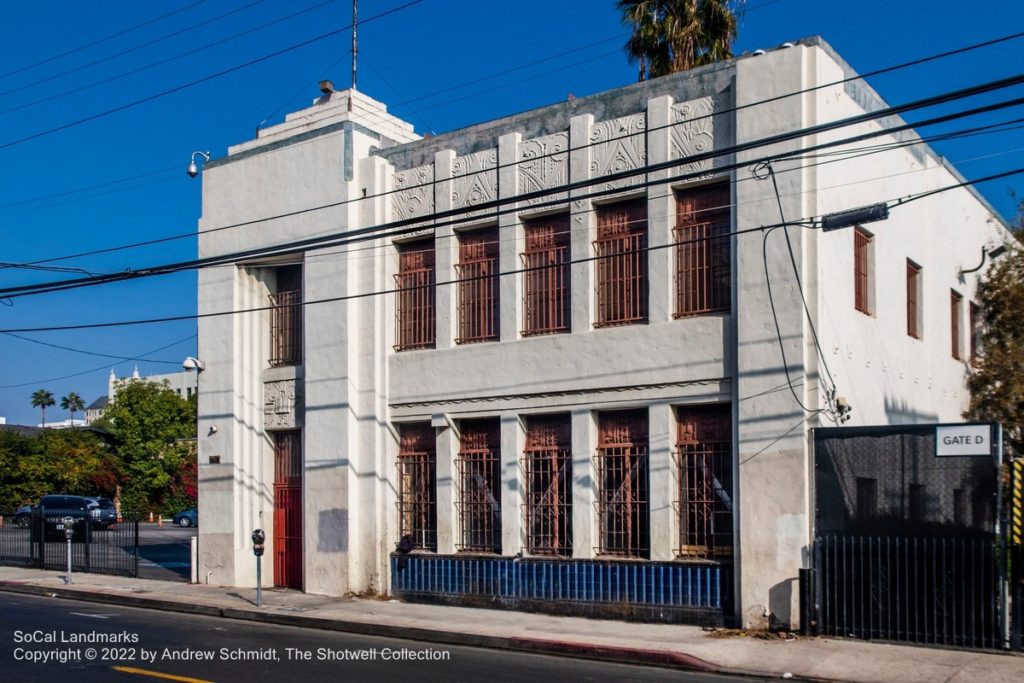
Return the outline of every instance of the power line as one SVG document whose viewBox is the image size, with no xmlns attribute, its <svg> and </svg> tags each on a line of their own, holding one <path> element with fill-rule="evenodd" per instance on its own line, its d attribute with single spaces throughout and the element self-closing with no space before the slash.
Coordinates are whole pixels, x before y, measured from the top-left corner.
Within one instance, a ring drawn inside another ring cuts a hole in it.
<svg viewBox="0 0 1024 683">
<path fill-rule="evenodd" d="M 432 213 L 435 219 L 457 218 L 468 211 L 477 212 L 546 196 L 587 188 L 598 183 L 610 183 L 661 170 L 667 170 L 741 152 L 863 123 L 913 109 L 927 107 L 1008 87 L 1024 82 L 1024 75 L 1016 76 L 929 97 L 912 102 L 825 123 L 781 133 L 719 149 L 563 185 L 556 188 L 534 191 L 477 204 L 471 207 Z M 0 288 L 0 296 L 12 297 L 70 289 L 200 268 L 248 259 L 301 252 L 312 247 L 336 246 L 339 239 L 350 240 L 354 235 L 365 239 L 369 233 L 372 238 L 395 235 L 381 231 L 423 224 L 422 216 L 351 230 L 341 234 L 335 234 L 215 256 L 88 278 Z M 890 128 L 884 128 L 842 139 L 823 143 L 784 154 L 719 167 L 718 172 L 742 167 L 760 161 L 768 161 L 853 143 L 910 129 L 910 123 Z M 919 122 L 916 126 L 926 126 L 1024 104 L 1024 97 L 943 115 Z M 619 187 L 593 192 L 582 198 L 604 196 L 620 192 Z M 671 182 L 703 176 L 704 170 L 677 176 Z M 298 215 L 325 207 L 300 209 L 274 218 Z M 564 200 L 550 200 L 546 205 L 560 205 Z M 419 227 L 411 227 L 397 233 L 416 231 Z M 243 223 L 250 224 L 268 220 L 264 218 Z M 344 200 L 328 206 L 344 204 L 354 200 Z M 239 226 L 235 224 L 204 232 Z M 435 228 L 445 224 L 435 222 Z"/>
<path fill-rule="evenodd" d="M 137 74 L 182 58 L 188 57 L 273 26 L 333 3 L 336 0 L 324 0 L 324 1 L 301 10 L 231 35 L 125 72 L 120 73 L 61 93 L 62 97 L 75 94 Z M 161 40 L 191 31 L 198 27 L 261 3 L 266 0 L 257 0 L 255 2 L 178 32 L 165 36 Z M 35 100 L 1 110 L 0 115 L 9 113 L 41 104 L 52 103 L 54 97 L 50 95 Z M 129 52 L 151 46 L 151 42 L 112 56 L 120 56 Z M 85 66 L 89 66 L 100 62 L 94 62 Z M 64 73 L 71 73 L 76 69 Z M 9 93 L 0 93 L 1 96 Z"/>
<path fill-rule="evenodd" d="M 207 0 L 198 0 L 198 1 L 123 30 L 116 32 L 82 45 L 51 56 L 41 60 L 4 73 L 0 75 L 1 79 L 35 68 L 94 46 L 158 22 L 204 3 Z"/>
<path fill-rule="evenodd" d="M 99 323 L 90 323 L 41 327 L 0 329 L 0 333 L 25 333 L 97 329 L 204 319 L 269 311 L 279 307 L 269 305 L 244 309 L 205 313 L 187 314 L 156 318 L 127 320 Z M 942 192 L 1016 175 L 1024 174 L 1024 167 L 960 182 L 920 194 L 893 199 L 887 202 L 894 206 Z M 717 235 L 712 238 L 704 237 L 639 248 L 633 251 L 646 252 L 698 243 L 713 239 L 719 239 L 769 230 L 784 226 L 780 223 L 735 230 Z M 391 295 L 403 290 L 396 288 L 390 288 L 302 302 L 294 305 L 308 306 L 367 298 L 373 296 Z M 548 268 L 549 266 L 519 268 L 500 272 L 491 275 L 434 282 L 434 287 L 453 285 L 468 281 L 515 275 Z M 788 221 L 789 226 L 817 227 L 814 216 L 798 220 Z M 588 256 L 566 261 L 568 265 L 597 261 L 607 256 Z"/>
<path fill-rule="evenodd" d="M 0 144 L 0 149 L 5 149 L 58 132 L 144 104 L 238 71 L 329 38 L 349 30 L 351 26 L 346 26 L 303 41 L 234 66 L 174 87 L 92 115 Z M 362 21 L 364 24 L 397 12 L 422 2 L 422 0 L 411 0 L 404 4 L 374 15 Z"/>
<path fill-rule="evenodd" d="M 137 358 L 121 356 L 83 350 L 51 343 L 12 333 L 0 333 L 10 337 L 35 344 L 66 351 L 86 355 L 114 359 L 120 361 L 130 361 L 137 360 Z M 172 361 L 147 359 L 147 362 L 176 365 L 180 364 L 180 361 Z M 192 335 L 193 338 L 198 335 Z"/>
</svg>

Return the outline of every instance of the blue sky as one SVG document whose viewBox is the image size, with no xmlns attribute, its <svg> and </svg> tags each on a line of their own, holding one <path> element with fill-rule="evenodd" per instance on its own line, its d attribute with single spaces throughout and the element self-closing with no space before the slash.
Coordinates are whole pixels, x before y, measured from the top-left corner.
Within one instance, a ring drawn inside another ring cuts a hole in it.
<svg viewBox="0 0 1024 683">
<path fill-rule="evenodd" d="M 350 36 L 347 32 L 119 112 L 26 141 L 18 141 L 150 97 L 349 25 L 352 5 L 348 0 L 169 0 L 161 2 L 42 0 L 32 3 L 6 3 L 0 13 L 0 229 L 2 262 L 22 263 L 194 231 L 200 212 L 201 179 L 190 180 L 183 171 L 193 150 L 225 155 L 228 146 L 250 139 L 260 122 L 274 123 L 313 100 L 321 77 L 348 86 Z M 420 131 L 435 133 L 635 82 L 636 72 L 620 51 L 626 34 L 611 0 L 577 0 L 488 3 L 469 0 L 425 0 L 360 26 L 359 89 L 386 104 Z M 1024 1 L 998 0 L 972 5 L 946 0 L 900 3 L 874 1 L 749 0 L 735 50 L 740 53 L 820 34 L 860 73 L 1023 29 Z M 34 342 L 0 334 L 0 414 L 10 423 L 37 424 L 40 414 L 29 405 L 32 391 L 46 387 L 57 399 L 75 390 L 88 402 L 105 393 L 108 369 L 127 375 L 136 363 L 54 348 L 37 342 L 134 359 L 143 375 L 174 371 L 196 348 L 194 321 L 120 328 L 23 334 Z M 0 329 L 183 315 L 195 312 L 195 274 L 184 274 L 0 302 Z M 1014 74 L 1022 68 L 1023 39 L 869 80 L 893 104 Z M 1024 165 L 1024 132 L 1017 130 L 936 145 L 969 179 Z M 192 238 L 136 249 L 48 263 L 103 274 L 195 257 L 196 243 Z M 980 189 L 1007 218 L 1013 213 L 1012 188 L 1024 195 L 1024 179 L 1019 177 L 984 185 Z M 0 287 L 56 279 L 65 274 L 0 268 Z M 362 21 L 403 4 L 405 0 L 361 0 Z M 1022 114 L 1012 109 L 985 121 L 1005 120 Z M 67 417 L 58 408 L 47 412 L 50 420 Z M 935 110 L 906 117 L 911 121 L 935 114 Z"/>
</svg>

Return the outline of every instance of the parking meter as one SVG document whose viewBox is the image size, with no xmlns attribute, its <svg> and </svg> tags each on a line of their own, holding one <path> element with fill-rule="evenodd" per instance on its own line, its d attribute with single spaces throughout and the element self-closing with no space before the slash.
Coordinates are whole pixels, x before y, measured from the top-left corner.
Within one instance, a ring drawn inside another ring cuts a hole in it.
<svg viewBox="0 0 1024 683">
<path fill-rule="evenodd" d="M 75 521 L 74 517 L 66 516 L 61 519 L 63 525 L 66 538 L 67 548 L 67 563 L 66 584 L 72 584 L 72 539 L 74 532 L 73 528 Z"/>
<path fill-rule="evenodd" d="M 256 594 L 257 596 L 256 603 L 257 608 L 261 606 L 261 587 L 262 583 L 261 574 L 261 561 L 264 553 L 265 535 L 263 529 L 255 529 L 252 533 L 251 537 L 253 545 L 253 551 L 256 558 L 257 565 L 256 578 Z"/>
</svg>

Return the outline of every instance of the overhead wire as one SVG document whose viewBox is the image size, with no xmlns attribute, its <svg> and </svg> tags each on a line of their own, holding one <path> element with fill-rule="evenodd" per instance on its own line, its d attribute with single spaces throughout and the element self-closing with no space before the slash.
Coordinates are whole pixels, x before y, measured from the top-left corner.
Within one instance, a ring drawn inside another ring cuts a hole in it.
<svg viewBox="0 0 1024 683">
<path fill-rule="evenodd" d="M 481 211 L 555 194 L 588 188 L 597 183 L 612 183 L 661 170 L 668 170 L 767 146 L 882 118 L 903 111 L 907 111 L 999 89 L 1024 82 L 1022 75 L 925 98 L 909 103 L 765 137 L 702 153 L 562 185 L 555 189 L 534 191 L 473 205 L 468 211 Z M 422 223 L 424 218 L 414 217 L 384 224 L 285 243 L 171 264 L 164 264 L 121 273 L 47 283 L 0 288 L 0 295 L 9 297 L 70 289 L 115 281 L 146 277 L 227 262 L 300 252 L 316 246 L 336 246 L 336 240 L 373 233 L 376 237 L 385 236 L 382 231 Z M 841 146 L 910 129 L 910 124 L 876 130 L 795 150 L 790 152 L 721 166 L 718 171 L 731 170 L 769 159 L 782 159 L 793 155 Z M 916 123 L 918 127 L 926 126 L 1024 104 L 1024 97 L 942 115 Z M 435 227 L 447 225 L 436 221 L 453 217 L 457 218 L 468 210 L 459 208 L 433 213 Z M 575 199 L 599 197 L 617 193 L 622 189 L 611 187 Z M 658 182 L 675 182 L 701 176 L 702 170 Z M 274 217 L 295 216 L 325 207 L 300 209 Z M 368 197 L 338 202 L 332 205 L 346 204 L 352 201 L 365 201 Z M 562 204 L 564 200 L 550 200 L 547 205 Z M 242 223 L 264 222 L 265 218 Z M 238 223 L 218 228 L 238 227 Z M 418 228 L 406 228 L 406 233 Z"/>
</svg>

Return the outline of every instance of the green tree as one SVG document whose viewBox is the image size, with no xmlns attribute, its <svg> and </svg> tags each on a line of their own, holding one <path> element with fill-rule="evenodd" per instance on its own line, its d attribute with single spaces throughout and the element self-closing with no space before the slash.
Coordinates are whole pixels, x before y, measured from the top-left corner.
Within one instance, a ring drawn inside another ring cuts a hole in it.
<svg viewBox="0 0 1024 683">
<path fill-rule="evenodd" d="M 106 444 L 94 433 L 82 430 L 46 430 L 30 436 L 4 431 L 0 432 L 0 509 L 36 502 L 41 496 L 52 493 L 64 493 L 82 495 L 110 494 L 114 491 L 119 479 L 119 466 Z"/>
<path fill-rule="evenodd" d="M 42 426 L 45 427 L 45 416 L 46 408 L 56 405 L 53 393 L 44 389 L 39 389 L 31 395 L 31 405 L 34 407 L 41 408 L 42 412 Z"/>
<path fill-rule="evenodd" d="M 640 80 L 662 76 L 733 57 L 731 47 L 737 32 L 736 6 L 744 0 L 635 0 L 616 0 L 623 24 L 633 30 L 625 46 L 630 61 L 639 64 Z"/>
<path fill-rule="evenodd" d="M 69 394 L 63 397 L 61 401 L 61 408 L 70 412 L 71 424 L 74 425 L 74 417 L 76 412 L 81 412 L 85 407 L 85 401 L 75 392 L 69 392 Z"/>
<path fill-rule="evenodd" d="M 1003 442 L 1015 456 L 1024 455 L 1024 250 L 1020 243 L 1024 230 L 1024 201 L 1020 201 L 1013 227 L 1017 241 L 1007 245 L 1008 252 L 993 262 L 977 290 L 977 301 L 981 308 L 983 319 L 979 349 L 968 382 L 971 399 L 964 416 L 968 420 L 997 422 L 1003 424 Z"/>
<path fill-rule="evenodd" d="M 97 426 L 110 434 L 114 451 L 120 463 L 121 485 L 121 508 L 129 513 L 139 514 L 181 504 L 180 500 L 171 500 L 172 494 L 195 457 L 196 420 L 192 404 L 164 385 L 142 381 L 133 381 L 120 386 Z"/>
</svg>

